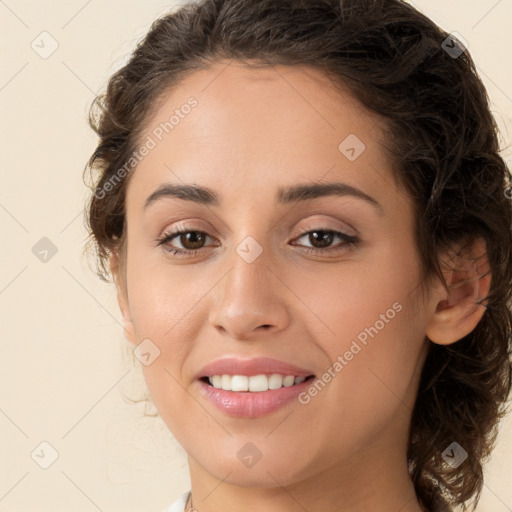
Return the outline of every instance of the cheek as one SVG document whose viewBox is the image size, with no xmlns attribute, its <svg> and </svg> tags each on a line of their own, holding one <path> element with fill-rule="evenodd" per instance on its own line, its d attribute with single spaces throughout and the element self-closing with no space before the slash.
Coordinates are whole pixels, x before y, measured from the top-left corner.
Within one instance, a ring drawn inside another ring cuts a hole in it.
<svg viewBox="0 0 512 512">
<path fill-rule="evenodd" d="M 212 433 L 218 425 L 212 421 L 210 416 L 206 414 L 204 409 L 197 407 L 197 403 L 188 389 L 184 387 L 180 379 L 179 365 L 173 366 L 163 359 L 168 353 L 156 360 L 151 366 L 143 367 L 144 378 L 151 398 L 161 418 L 178 443 L 189 453 L 195 449 L 201 451 L 203 445 L 197 442 L 198 439 L 207 439 L 212 437 Z"/>
<path fill-rule="evenodd" d="M 128 269 L 129 296 L 130 308 L 136 336 L 139 343 L 145 339 L 149 339 L 158 347 L 159 355 L 150 365 L 142 367 L 146 384 L 152 399 L 162 418 L 179 442 L 185 442 L 185 437 L 192 433 L 188 419 L 184 424 L 183 411 L 189 411 L 197 424 L 204 423 L 204 410 L 191 408 L 191 395 L 187 387 L 193 370 L 190 361 L 197 340 L 204 338 L 204 332 L 207 327 L 208 312 L 204 306 L 209 292 L 219 280 L 218 274 L 213 272 L 202 272 L 199 278 L 197 270 L 193 270 L 191 264 L 173 268 L 167 261 L 152 266 L 143 256 L 133 253 Z"/>
<path fill-rule="evenodd" d="M 335 355 L 350 348 L 351 341 L 357 338 L 362 342 L 374 338 L 400 338 L 406 333 L 413 317 L 410 313 L 411 303 L 415 295 L 412 291 L 418 281 L 419 269 L 416 261 L 412 258 L 402 257 L 393 250 L 383 250 L 371 260 L 367 259 L 363 262 L 350 261 L 339 265 L 326 266 L 304 274 L 291 273 L 284 278 L 306 307 L 306 313 L 300 321 L 307 324 L 312 338 L 322 344 L 330 354 Z M 400 321 L 407 317 L 407 322 Z"/>
<path fill-rule="evenodd" d="M 361 418 L 376 414 L 379 409 L 383 415 L 388 407 L 394 408 L 410 394 L 417 375 L 417 367 L 424 341 L 425 327 L 421 311 L 416 310 L 418 295 L 414 291 L 419 281 L 420 269 L 412 246 L 403 248 L 399 255 L 390 243 L 389 248 L 380 251 L 375 261 L 367 260 L 363 266 L 340 267 L 337 273 L 332 272 L 315 275 L 315 279 L 296 280 L 293 286 L 294 292 L 304 300 L 310 310 L 304 317 L 309 333 L 327 356 L 328 362 L 321 377 L 327 386 L 319 385 L 319 395 L 326 387 L 331 400 L 340 405 L 331 412 L 340 420 L 357 410 Z"/>
<path fill-rule="evenodd" d="M 201 273 L 201 278 L 197 280 L 197 272 L 190 266 L 173 267 L 170 263 L 166 262 L 150 265 L 141 257 L 134 256 L 128 269 L 129 295 L 130 309 L 139 335 L 148 338 L 163 339 L 192 339 L 195 327 L 200 327 L 198 323 L 189 321 L 195 314 L 195 308 L 219 278 L 215 275 Z"/>
</svg>

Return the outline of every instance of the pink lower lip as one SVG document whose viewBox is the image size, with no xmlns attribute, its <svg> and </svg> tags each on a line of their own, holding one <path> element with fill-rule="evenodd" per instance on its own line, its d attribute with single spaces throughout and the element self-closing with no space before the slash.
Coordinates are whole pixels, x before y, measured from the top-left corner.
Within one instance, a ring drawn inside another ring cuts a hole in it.
<svg viewBox="0 0 512 512">
<path fill-rule="evenodd" d="M 239 392 L 227 391 L 220 389 L 214 387 L 201 380 L 198 381 L 201 387 L 201 393 L 222 411 L 232 416 L 246 418 L 254 418 L 266 415 L 275 411 L 296 399 L 300 393 L 310 386 L 314 379 L 310 379 L 295 385 L 278 389 L 259 392 Z"/>
</svg>

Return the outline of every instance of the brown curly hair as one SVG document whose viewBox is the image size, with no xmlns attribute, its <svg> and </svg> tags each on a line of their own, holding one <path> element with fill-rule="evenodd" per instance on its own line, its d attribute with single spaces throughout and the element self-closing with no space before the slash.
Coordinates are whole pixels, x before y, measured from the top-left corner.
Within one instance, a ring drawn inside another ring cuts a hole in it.
<svg viewBox="0 0 512 512">
<path fill-rule="evenodd" d="M 250 66 L 303 65 L 313 66 L 352 92 L 359 101 L 385 121 L 388 148 L 395 159 L 396 178 L 415 200 L 415 236 L 426 281 L 436 275 L 445 283 L 439 260 L 439 250 L 478 236 L 484 237 L 492 279 L 483 317 L 472 333 L 448 347 L 431 343 L 423 371 L 411 423 L 408 456 L 410 472 L 420 504 L 432 511 L 443 504 L 462 505 L 467 511 L 467 502 L 473 498 L 475 508 L 483 485 L 482 465 L 494 446 L 498 422 L 505 412 L 511 385 L 512 206 L 509 170 L 499 153 L 498 128 L 489 108 L 489 99 L 468 50 L 427 17 L 402 0 L 205 0 L 187 5 L 155 21 L 126 64 L 111 77 L 105 94 L 99 95 L 91 107 L 89 122 L 101 139 L 85 168 L 91 170 L 93 194 L 87 204 L 88 245 L 94 245 L 98 277 L 108 282 L 108 255 L 114 251 L 125 255 L 125 192 L 130 175 L 115 186 L 106 186 L 134 153 L 144 123 L 165 93 L 183 77 L 221 58 L 235 59 Z M 466 462 L 455 469 L 444 463 L 441 452 L 455 440 L 469 453 Z M 458 49 L 459 56 L 448 53 L 447 46 Z"/>
</svg>

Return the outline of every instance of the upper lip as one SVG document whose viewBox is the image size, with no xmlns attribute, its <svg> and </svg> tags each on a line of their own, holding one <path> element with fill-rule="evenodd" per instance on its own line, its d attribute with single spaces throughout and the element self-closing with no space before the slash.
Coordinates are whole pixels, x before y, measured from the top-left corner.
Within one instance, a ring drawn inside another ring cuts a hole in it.
<svg viewBox="0 0 512 512">
<path fill-rule="evenodd" d="M 315 374 L 308 370 L 274 358 L 262 357 L 243 359 L 231 357 L 227 357 L 213 361 L 202 368 L 196 375 L 196 379 L 218 375 L 228 374 L 229 375 L 241 375 L 250 376 L 262 374 L 272 374 L 291 375 L 305 377 Z"/>
</svg>

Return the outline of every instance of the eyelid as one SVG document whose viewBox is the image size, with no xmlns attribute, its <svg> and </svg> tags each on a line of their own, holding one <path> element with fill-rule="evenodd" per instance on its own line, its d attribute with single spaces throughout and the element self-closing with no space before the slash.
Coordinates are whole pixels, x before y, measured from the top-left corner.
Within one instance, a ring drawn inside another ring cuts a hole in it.
<svg viewBox="0 0 512 512">
<path fill-rule="evenodd" d="M 303 222 L 298 234 L 291 239 L 308 232 L 308 230 L 325 230 L 342 232 L 347 235 L 361 237 L 359 230 L 355 228 L 352 224 L 344 220 L 333 218 L 327 220 L 325 212 L 319 213 L 309 212 L 312 213 L 306 220 L 302 219 L 294 224 L 295 227 Z M 205 232 L 210 236 L 220 239 L 222 234 L 208 222 L 206 227 L 198 226 L 197 223 L 206 223 L 203 219 L 193 217 L 177 221 L 171 225 L 162 230 L 161 235 L 157 238 L 161 238 L 166 234 L 181 230 Z M 333 216 L 327 215 L 328 218 Z M 336 223 L 339 225 L 331 225 Z"/>
<path fill-rule="evenodd" d="M 299 218 L 294 225 L 310 225 L 313 223 L 313 228 L 318 229 L 319 226 L 334 230 L 338 230 L 342 229 L 349 232 L 354 235 L 360 235 L 359 231 L 352 223 L 357 219 L 363 218 L 357 209 L 355 211 L 340 209 L 334 209 L 328 206 L 326 207 L 319 207 L 306 210 L 308 216 Z"/>
<path fill-rule="evenodd" d="M 161 230 L 160 238 L 168 234 L 178 231 L 178 230 L 189 231 L 206 232 L 208 235 L 217 237 L 217 239 L 220 235 L 216 229 L 209 223 L 205 226 L 200 226 L 199 223 L 206 224 L 202 219 L 188 218 L 185 220 L 180 220 L 173 223 Z"/>
<path fill-rule="evenodd" d="M 334 226 L 329 226 L 327 222 L 319 220 L 315 222 L 311 223 L 312 222 L 309 218 L 307 223 L 302 226 L 298 233 L 291 238 L 291 240 L 295 240 L 296 238 L 308 233 L 311 231 L 334 231 L 339 232 L 348 236 L 359 236 L 359 232 L 349 224 L 343 223 L 352 229 L 350 230 Z M 187 231 L 204 232 L 209 238 L 219 238 L 220 235 L 214 229 L 198 227 L 198 226 L 188 224 L 189 221 L 180 221 L 163 230 L 160 236 L 156 238 L 161 239 L 169 235 L 175 234 L 179 231 Z"/>
<path fill-rule="evenodd" d="M 303 225 L 300 232 L 299 237 L 312 231 L 332 231 L 339 232 L 346 235 L 360 238 L 360 234 L 358 230 L 353 228 L 349 223 L 343 222 L 349 229 L 345 227 L 334 226 L 330 226 L 330 222 L 323 220 L 317 220 L 313 221 L 309 218 Z"/>
</svg>

